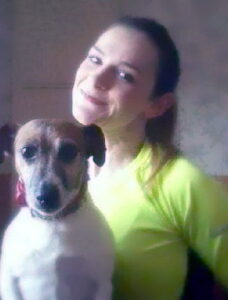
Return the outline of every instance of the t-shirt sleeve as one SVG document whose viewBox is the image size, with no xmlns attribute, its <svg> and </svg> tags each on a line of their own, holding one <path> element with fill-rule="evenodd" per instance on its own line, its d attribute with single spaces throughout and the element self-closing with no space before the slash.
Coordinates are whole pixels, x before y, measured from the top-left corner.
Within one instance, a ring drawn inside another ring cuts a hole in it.
<svg viewBox="0 0 228 300">
<path fill-rule="evenodd" d="M 167 213 L 167 217 L 179 233 L 181 238 L 185 240 L 187 245 L 195 251 L 211 269 L 220 282 L 228 289 L 228 196 L 224 188 L 218 182 L 206 175 L 186 161 L 180 161 L 168 170 L 160 178 L 163 189 L 163 201 L 164 209 Z"/>
</svg>

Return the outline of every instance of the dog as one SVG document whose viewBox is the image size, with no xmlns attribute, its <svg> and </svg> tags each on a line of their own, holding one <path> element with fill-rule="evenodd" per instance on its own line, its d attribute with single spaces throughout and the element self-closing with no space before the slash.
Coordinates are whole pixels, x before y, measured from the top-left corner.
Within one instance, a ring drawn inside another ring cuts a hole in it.
<svg viewBox="0 0 228 300">
<path fill-rule="evenodd" d="M 50 120 L 41 119 L 28 122 L 19 129 L 16 135 L 14 145 L 15 166 L 19 179 L 19 196 L 26 199 L 24 204 L 6 230 L 3 239 L 1 266 L 1 294 L 2 300 L 110 300 L 112 292 L 112 276 L 114 261 L 114 250 L 112 234 L 102 215 L 93 204 L 87 192 L 87 159 L 91 157 L 98 166 L 102 166 L 105 159 L 105 144 L 103 135 L 99 127 L 95 125 L 85 126 L 75 123 L 58 120 Z"/>
</svg>

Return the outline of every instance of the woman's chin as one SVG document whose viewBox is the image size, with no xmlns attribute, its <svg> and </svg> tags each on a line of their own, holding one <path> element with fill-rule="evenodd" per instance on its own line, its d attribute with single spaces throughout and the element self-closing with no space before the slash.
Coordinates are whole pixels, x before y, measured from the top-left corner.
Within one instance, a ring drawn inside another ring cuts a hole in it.
<svg viewBox="0 0 228 300">
<path fill-rule="evenodd" d="M 95 124 L 99 125 L 100 122 L 105 119 L 104 116 L 95 113 L 91 111 L 86 111 L 84 110 L 82 111 L 78 109 L 74 109 L 73 111 L 73 115 L 76 120 L 82 124 L 86 126 L 91 124 Z"/>
</svg>

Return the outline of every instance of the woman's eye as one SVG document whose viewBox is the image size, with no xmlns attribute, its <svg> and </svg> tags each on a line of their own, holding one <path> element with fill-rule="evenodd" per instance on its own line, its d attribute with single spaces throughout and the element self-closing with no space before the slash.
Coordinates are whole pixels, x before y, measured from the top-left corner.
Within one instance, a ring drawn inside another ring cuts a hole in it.
<svg viewBox="0 0 228 300">
<path fill-rule="evenodd" d="M 29 145 L 31 146 L 26 146 L 21 149 L 22 156 L 27 160 L 30 160 L 34 159 L 37 153 L 37 147 L 33 145 Z"/>
<path fill-rule="evenodd" d="M 99 64 L 99 66 L 102 62 L 102 60 L 98 57 L 94 55 L 89 55 L 88 58 L 91 62 L 95 64 Z"/>
<path fill-rule="evenodd" d="M 129 83 L 133 83 L 135 81 L 134 76 L 129 73 L 123 71 L 119 71 L 119 77 L 123 80 Z"/>
</svg>

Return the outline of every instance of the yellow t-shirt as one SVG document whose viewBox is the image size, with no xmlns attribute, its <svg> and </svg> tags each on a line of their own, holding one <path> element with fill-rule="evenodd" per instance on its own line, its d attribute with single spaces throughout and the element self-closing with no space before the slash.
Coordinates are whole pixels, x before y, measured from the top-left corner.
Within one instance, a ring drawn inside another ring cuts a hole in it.
<svg viewBox="0 0 228 300">
<path fill-rule="evenodd" d="M 183 291 L 187 270 L 187 249 L 190 247 L 196 251 L 206 264 L 210 267 L 221 282 L 228 288 L 228 198 L 221 186 L 203 173 L 184 158 L 180 156 L 167 163 L 157 175 L 151 186 L 148 181 L 151 169 L 151 147 L 145 144 L 136 158 L 128 166 L 116 173 L 111 178 L 101 179 L 94 179 L 91 185 L 89 185 L 91 195 L 94 202 L 104 215 L 113 232 L 116 244 L 117 257 L 116 268 L 114 276 L 114 300 L 174 300 L 179 299 Z"/>
</svg>

